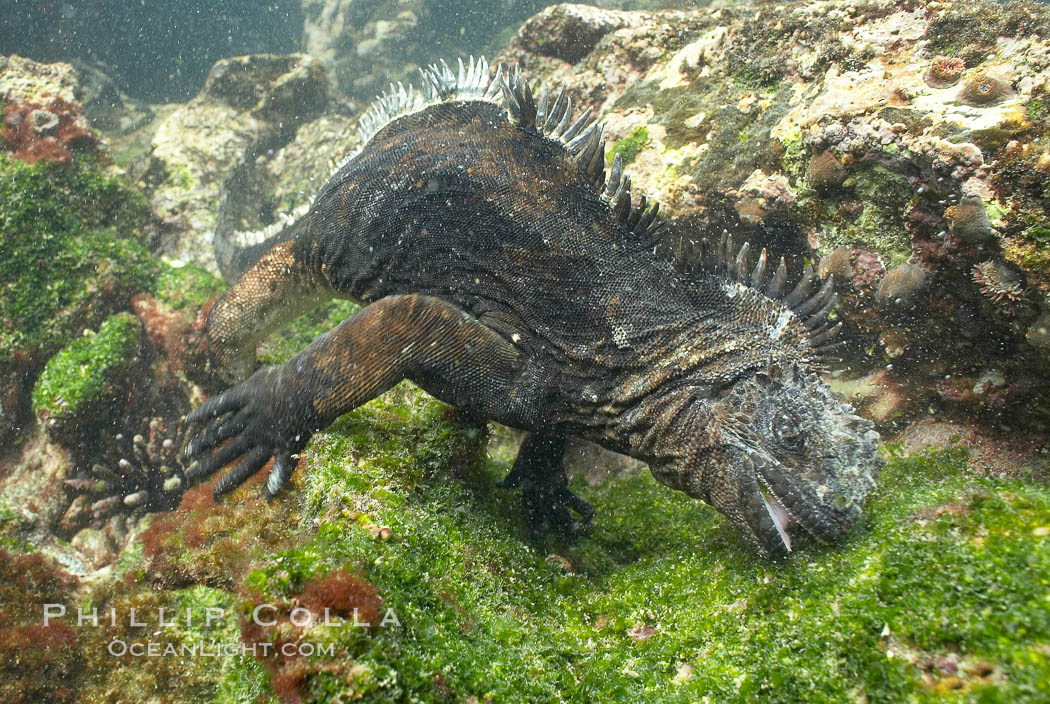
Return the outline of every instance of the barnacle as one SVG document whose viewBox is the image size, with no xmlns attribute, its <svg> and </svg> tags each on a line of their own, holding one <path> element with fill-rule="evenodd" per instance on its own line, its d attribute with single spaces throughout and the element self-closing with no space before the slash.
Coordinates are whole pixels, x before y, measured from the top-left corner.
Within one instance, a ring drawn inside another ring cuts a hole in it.
<svg viewBox="0 0 1050 704">
<path fill-rule="evenodd" d="M 957 205 L 949 206 L 944 213 L 944 217 L 948 220 L 951 232 L 965 242 L 976 244 L 990 238 L 994 233 L 982 199 L 978 196 L 964 196 Z"/>
<path fill-rule="evenodd" d="M 1025 302 L 1027 290 L 1019 276 L 1004 264 L 996 260 L 987 260 L 974 266 L 971 272 L 971 277 L 982 294 L 996 305 L 1001 306 L 1004 313 L 1011 316 L 1017 306 Z"/>
<path fill-rule="evenodd" d="M 828 150 L 813 157 L 806 171 L 807 179 L 813 188 L 820 191 L 830 190 L 841 186 L 847 176 L 846 169 L 835 155 Z"/>
<path fill-rule="evenodd" d="M 935 88 L 947 88 L 956 84 L 960 80 L 966 65 L 963 60 L 955 57 L 937 56 L 931 63 L 925 75 L 925 80 L 928 85 Z"/>
<path fill-rule="evenodd" d="M 1013 92 L 1008 82 L 988 71 L 978 71 L 965 82 L 959 94 L 959 99 L 964 103 L 975 106 L 985 106 L 999 102 L 1008 97 Z"/>
<path fill-rule="evenodd" d="M 926 284 L 926 273 L 919 267 L 910 263 L 905 263 L 889 271 L 880 283 L 876 293 L 876 297 L 880 305 L 886 308 L 904 308 L 913 304 Z"/>
</svg>

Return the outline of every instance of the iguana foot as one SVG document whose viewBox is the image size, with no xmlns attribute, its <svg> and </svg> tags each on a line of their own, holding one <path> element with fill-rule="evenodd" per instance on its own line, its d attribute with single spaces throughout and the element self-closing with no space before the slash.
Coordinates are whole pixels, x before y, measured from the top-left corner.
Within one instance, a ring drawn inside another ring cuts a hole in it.
<svg viewBox="0 0 1050 704">
<path fill-rule="evenodd" d="M 505 488 L 523 487 L 523 506 L 526 519 L 533 537 L 537 537 L 549 529 L 566 538 L 572 539 L 586 533 L 590 528 L 594 512 L 593 506 L 569 490 L 567 477 L 562 464 L 564 452 L 564 437 L 531 435 L 523 443 L 511 472 L 496 485 Z"/>
<path fill-rule="evenodd" d="M 187 465 L 186 478 L 191 482 L 208 477 L 239 458 L 239 463 L 219 479 L 212 490 L 216 500 L 240 486 L 274 458 L 274 462 L 265 487 L 265 496 L 271 500 L 288 481 L 296 467 L 297 455 L 316 431 L 326 425 L 313 413 L 311 404 L 301 396 L 302 386 L 294 377 L 290 386 L 286 378 L 287 365 L 262 367 L 244 382 L 206 401 L 186 416 L 187 430 L 197 429 L 180 455 Z"/>
</svg>

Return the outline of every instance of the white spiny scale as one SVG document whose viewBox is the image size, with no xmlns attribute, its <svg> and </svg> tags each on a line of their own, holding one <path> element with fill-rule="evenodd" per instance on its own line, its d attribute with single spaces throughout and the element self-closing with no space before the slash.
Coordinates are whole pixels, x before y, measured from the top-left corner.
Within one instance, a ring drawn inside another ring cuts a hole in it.
<svg viewBox="0 0 1050 704">
<path fill-rule="evenodd" d="M 444 59 L 419 70 L 418 85 L 391 84 L 386 92 L 378 97 L 361 117 L 358 124 L 359 146 L 340 161 L 333 171 L 332 176 L 359 154 L 372 137 L 396 119 L 447 100 L 477 100 L 501 105 L 522 126 L 534 128 L 548 138 L 560 142 L 569 154 L 577 160 L 581 173 L 629 230 L 651 242 L 664 223 L 658 218 L 659 204 L 641 197 L 638 206 L 632 207 L 631 181 L 624 173 L 622 158 L 616 157 L 606 184 L 604 127 L 593 118 L 593 108 L 588 108 L 576 117 L 572 100 L 563 88 L 552 100 L 549 87 L 543 86 L 536 101 L 531 86 L 524 80 L 518 66 L 508 71 L 498 64 L 492 72 L 486 57 L 458 59 L 454 71 Z"/>
</svg>

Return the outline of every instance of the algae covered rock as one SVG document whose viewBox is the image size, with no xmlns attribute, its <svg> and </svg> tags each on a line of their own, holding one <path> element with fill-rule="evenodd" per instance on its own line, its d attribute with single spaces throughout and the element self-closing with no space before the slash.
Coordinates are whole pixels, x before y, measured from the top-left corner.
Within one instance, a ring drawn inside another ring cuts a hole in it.
<svg viewBox="0 0 1050 704">
<path fill-rule="evenodd" d="M 0 111 L 2 115 L 2 146 L 17 158 L 30 163 L 38 161 L 69 162 L 75 153 L 92 153 L 100 146 L 97 137 L 89 128 L 83 107 L 79 101 L 79 84 L 76 71 L 67 63 L 44 64 L 17 56 L 0 56 Z"/>
<path fill-rule="evenodd" d="M 526 22 L 519 33 L 519 41 L 523 48 L 539 55 L 555 58 L 574 64 L 591 52 L 605 35 L 628 24 L 631 15 L 611 10 L 605 10 L 582 4 L 559 4 L 553 6 Z"/>
<path fill-rule="evenodd" d="M 106 411 L 120 406 L 121 396 L 127 393 L 132 366 L 139 362 L 142 328 L 137 318 L 129 313 L 120 313 L 106 320 L 96 332 L 89 331 L 52 357 L 37 380 L 32 393 L 33 410 L 49 432 L 61 435 L 72 433 L 91 433 L 92 426 L 106 424 Z"/>
<path fill-rule="evenodd" d="M 0 154 L 0 228 L 4 236 L 0 281 L 0 377 L 3 381 L 3 400 L 0 409 L 0 440 L 10 439 L 27 421 L 29 384 L 52 354 L 87 328 L 95 328 L 112 313 L 126 307 L 131 295 L 151 286 L 156 272 L 142 236 L 149 221 L 145 201 L 122 181 L 104 176 L 88 160 L 77 160 L 68 165 L 43 163 L 29 165 Z"/>
<path fill-rule="evenodd" d="M 211 234 L 227 180 L 240 169 L 248 170 L 230 185 L 250 188 L 250 173 L 258 156 L 284 146 L 294 135 L 297 127 L 317 117 L 328 102 L 327 73 L 320 63 L 306 54 L 285 55 L 254 55 L 221 60 L 214 66 L 202 91 L 186 105 L 177 109 L 162 121 L 154 133 L 151 150 L 138 178 L 154 211 L 170 230 L 160 243 L 163 250 L 179 259 L 215 270 Z"/>
</svg>

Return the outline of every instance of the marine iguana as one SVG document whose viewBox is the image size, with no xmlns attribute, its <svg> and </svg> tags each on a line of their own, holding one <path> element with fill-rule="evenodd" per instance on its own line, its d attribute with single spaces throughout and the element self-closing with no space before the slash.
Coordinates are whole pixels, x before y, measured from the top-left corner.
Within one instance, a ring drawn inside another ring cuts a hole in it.
<svg viewBox="0 0 1050 704">
<path fill-rule="evenodd" d="M 604 128 L 587 113 L 574 119 L 570 97 L 543 92 L 538 101 L 521 75 L 471 59 L 455 73 L 443 62 L 422 70 L 422 91 L 394 85 L 360 121 L 361 144 L 335 170 L 303 217 L 262 243 L 226 250 L 225 261 L 267 251 L 211 308 L 205 335 L 210 356 L 227 380 L 242 382 L 200 405 L 186 420 L 200 430 L 185 447 L 189 479 L 202 478 L 241 458 L 214 486 L 216 498 L 236 488 L 274 458 L 264 492 L 270 499 L 289 481 L 299 453 L 314 433 L 406 378 L 471 415 L 529 431 L 504 486 L 523 486 L 524 509 L 533 529 L 568 528 L 591 519 L 593 508 L 569 490 L 562 460 L 567 436 L 578 436 L 646 462 L 657 480 L 714 506 L 766 558 L 784 557 L 799 527 L 823 542 L 842 538 L 856 522 L 880 465 L 874 426 L 834 397 L 815 371 L 838 326 L 825 321 L 836 300 L 830 278 L 818 291 L 811 266 L 788 293 L 785 261 L 772 268 L 764 249 L 752 268 L 746 243 L 738 253 L 723 241 L 713 264 L 689 276 L 654 253 L 658 206 L 642 196 L 633 202 L 630 180 L 617 157 L 606 178 Z M 284 364 L 253 369 L 256 343 L 275 328 L 330 297 L 349 297 L 367 305 Z"/>
</svg>

